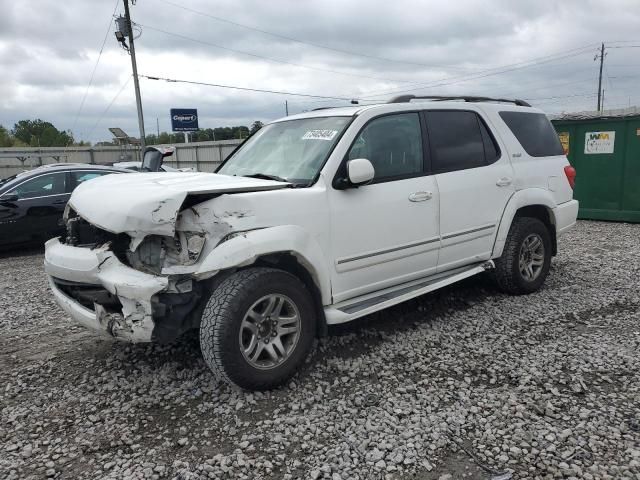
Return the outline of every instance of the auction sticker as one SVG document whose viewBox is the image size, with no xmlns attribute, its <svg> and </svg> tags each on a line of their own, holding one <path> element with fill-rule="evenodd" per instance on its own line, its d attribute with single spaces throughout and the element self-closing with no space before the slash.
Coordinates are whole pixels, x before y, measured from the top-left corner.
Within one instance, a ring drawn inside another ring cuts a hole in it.
<svg viewBox="0 0 640 480">
<path fill-rule="evenodd" d="M 336 135 L 339 131 L 324 129 L 318 129 L 316 130 L 312 130 L 308 131 L 303 135 L 302 140 L 324 140 L 331 141 Z"/>
</svg>

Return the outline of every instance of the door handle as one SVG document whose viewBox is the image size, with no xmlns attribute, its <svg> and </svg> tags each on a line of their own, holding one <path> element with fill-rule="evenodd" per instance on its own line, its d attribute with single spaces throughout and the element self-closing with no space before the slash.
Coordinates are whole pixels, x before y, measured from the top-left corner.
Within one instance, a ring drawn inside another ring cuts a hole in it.
<svg viewBox="0 0 640 480">
<path fill-rule="evenodd" d="M 412 202 L 420 202 L 425 201 L 431 199 L 433 195 L 432 192 L 420 191 L 419 192 L 415 192 L 409 195 L 408 199 Z"/>
<path fill-rule="evenodd" d="M 496 183 L 497 186 L 502 187 L 511 185 L 512 181 L 512 178 L 508 177 L 501 177 Z"/>
</svg>

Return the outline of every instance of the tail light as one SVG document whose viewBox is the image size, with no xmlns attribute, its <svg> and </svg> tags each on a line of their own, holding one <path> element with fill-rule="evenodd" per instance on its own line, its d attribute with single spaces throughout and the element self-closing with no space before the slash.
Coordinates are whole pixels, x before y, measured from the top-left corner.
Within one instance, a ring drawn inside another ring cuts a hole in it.
<svg viewBox="0 0 640 480">
<path fill-rule="evenodd" d="M 564 171 L 567 178 L 568 182 L 572 189 L 574 189 L 575 184 L 576 172 L 575 168 L 572 165 L 568 165 L 564 167 Z"/>
</svg>

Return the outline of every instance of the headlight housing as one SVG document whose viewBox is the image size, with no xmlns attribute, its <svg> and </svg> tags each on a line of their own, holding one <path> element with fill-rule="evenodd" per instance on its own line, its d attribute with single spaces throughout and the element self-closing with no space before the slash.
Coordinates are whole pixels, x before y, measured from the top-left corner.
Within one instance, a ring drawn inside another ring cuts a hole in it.
<svg viewBox="0 0 640 480">
<path fill-rule="evenodd" d="M 186 232 L 178 231 L 173 237 L 154 235 L 147 236 L 139 245 L 134 252 L 128 251 L 127 256 L 132 267 L 158 274 L 166 267 L 177 266 L 187 266 L 195 264 L 198 260 L 206 242 L 206 237 L 204 233 L 198 232 Z"/>
</svg>

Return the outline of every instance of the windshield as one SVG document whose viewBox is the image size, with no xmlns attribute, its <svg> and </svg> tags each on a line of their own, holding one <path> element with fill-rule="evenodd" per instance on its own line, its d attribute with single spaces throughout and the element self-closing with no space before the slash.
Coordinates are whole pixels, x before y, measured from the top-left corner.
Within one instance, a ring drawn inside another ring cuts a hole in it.
<svg viewBox="0 0 640 480">
<path fill-rule="evenodd" d="M 330 151 L 349 122 L 351 117 L 321 117 L 279 122 L 265 126 L 250 138 L 231 156 L 217 172 L 221 174 L 244 176 L 257 176 L 279 178 L 298 185 L 309 184 L 316 176 L 324 164 Z"/>
</svg>

